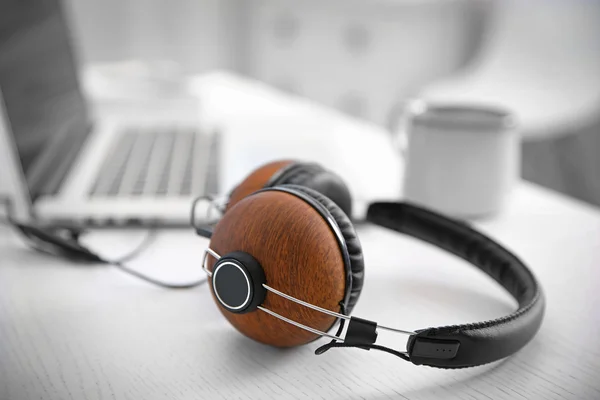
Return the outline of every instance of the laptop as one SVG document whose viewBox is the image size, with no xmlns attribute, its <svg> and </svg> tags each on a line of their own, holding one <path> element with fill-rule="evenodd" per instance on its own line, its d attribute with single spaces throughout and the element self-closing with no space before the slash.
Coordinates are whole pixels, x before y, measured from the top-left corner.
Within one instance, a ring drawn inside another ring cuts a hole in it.
<svg viewBox="0 0 600 400">
<path fill-rule="evenodd" d="M 188 225 L 192 201 L 199 196 L 219 192 L 217 161 L 219 150 L 219 135 L 202 129 L 196 113 L 186 110 L 175 102 L 147 101 L 125 107 L 118 104 L 93 107 L 82 91 L 76 56 L 63 6 L 59 0 L 3 2 L 0 6 L 0 159 L 4 172 L 0 172 L 0 196 L 10 197 L 16 215 L 21 219 L 42 221 L 52 224 L 94 226 L 172 226 Z"/>
</svg>

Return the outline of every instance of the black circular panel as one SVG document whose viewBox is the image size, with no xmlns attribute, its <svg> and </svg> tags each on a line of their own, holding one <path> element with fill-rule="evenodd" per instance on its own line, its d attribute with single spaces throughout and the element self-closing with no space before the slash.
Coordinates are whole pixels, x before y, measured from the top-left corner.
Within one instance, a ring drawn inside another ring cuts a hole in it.
<svg viewBox="0 0 600 400">
<path fill-rule="evenodd" d="M 215 293 L 221 304 L 230 309 L 238 310 L 243 308 L 247 305 L 251 298 L 251 287 L 249 278 L 246 272 L 241 266 L 234 262 L 228 260 L 217 265 L 213 273 L 213 286 Z"/>
<path fill-rule="evenodd" d="M 253 310 L 264 301 L 266 291 L 262 285 L 266 282 L 264 272 L 257 260 L 247 253 L 241 252 L 232 252 L 222 257 L 214 266 L 212 277 L 212 284 L 213 290 L 220 304 L 228 310 L 235 313 L 245 313 Z"/>
</svg>

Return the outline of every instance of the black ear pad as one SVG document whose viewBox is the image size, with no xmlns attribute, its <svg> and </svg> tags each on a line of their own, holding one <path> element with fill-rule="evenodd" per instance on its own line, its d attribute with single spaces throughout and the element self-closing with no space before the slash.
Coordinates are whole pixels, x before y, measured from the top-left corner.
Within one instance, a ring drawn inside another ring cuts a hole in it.
<svg viewBox="0 0 600 400">
<path fill-rule="evenodd" d="M 312 163 L 302 163 L 298 162 L 289 166 L 274 179 L 268 183 L 268 187 L 272 187 L 278 185 L 290 184 L 303 186 L 317 191 L 333 201 L 348 216 L 352 216 L 352 201 L 349 189 L 341 178 L 333 172 L 326 170 L 318 164 Z"/>
<path fill-rule="evenodd" d="M 349 314 L 358 301 L 364 282 L 364 261 L 361 244 L 352 223 L 347 215 L 330 199 L 313 189 L 303 186 L 287 184 L 281 187 L 286 187 L 308 195 L 326 208 L 334 219 L 340 230 L 347 246 L 350 264 L 346 267 L 350 269 L 351 279 L 351 285 L 346 288 L 347 294 L 346 312 Z"/>
</svg>

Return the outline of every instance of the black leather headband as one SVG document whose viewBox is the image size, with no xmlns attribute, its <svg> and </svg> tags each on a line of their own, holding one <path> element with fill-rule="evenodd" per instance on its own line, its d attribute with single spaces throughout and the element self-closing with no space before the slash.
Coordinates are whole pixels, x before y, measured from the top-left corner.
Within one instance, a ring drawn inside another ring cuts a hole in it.
<svg viewBox="0 0 600 400">
<path fill-rule="evenodd" d="M 510 315 L 490 321 L 418 330 L 416 335 L 410 337 L 407 348 L 410 359 L 414 364 L 445 368 L 459 368 L 480 365 L 499 360 L 516 352 L 532 339 L 540 327 L 543 318 L 545 303 L 542 291 L 533 274 L 521 260 L 497 243 L 466 225 L 433 212 L 407 203 L 389 203 L 379 202 L 370 205 L 367 214 L 367 220 L 377 225 L 418 238 L 450 252 L 466 260 L 479 268 L 503 286 L 518 302 L 519 308 Z"/>
</svg>

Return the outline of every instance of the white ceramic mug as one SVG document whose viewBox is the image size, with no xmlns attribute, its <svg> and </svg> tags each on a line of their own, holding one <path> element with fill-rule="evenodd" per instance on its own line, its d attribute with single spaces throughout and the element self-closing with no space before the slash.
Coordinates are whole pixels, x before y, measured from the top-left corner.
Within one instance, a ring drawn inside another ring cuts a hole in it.
<svg viewBox="0 0 600 400">
<path fill-rule="evenodd" d="M 403 198 L 407 201 L 419 204 L 448 215 L 460 218 L 474 218 L 492 215 L 500 211 L 520 174 L 520 142 L 514 117 L 508 112 L 498 107 L 425 103 L 421 101 L 412 101 L 403 114 L 403 122 L 398 128 L 397 137 L 406 139 L 404 151 L 406 165 L 403 186 Z"/>
</svg>

